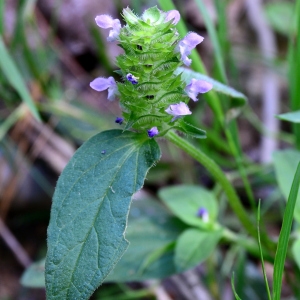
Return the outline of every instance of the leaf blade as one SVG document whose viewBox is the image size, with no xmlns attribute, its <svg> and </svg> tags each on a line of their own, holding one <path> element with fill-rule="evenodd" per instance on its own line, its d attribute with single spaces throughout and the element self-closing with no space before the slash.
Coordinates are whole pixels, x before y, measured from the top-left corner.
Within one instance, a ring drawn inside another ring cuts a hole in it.
<svg viewBox="0 0 300 300">
<path fill-rule="evenodd" d="M 299 191 L 300 175 L 300 163 L 299 163 L 295 174 L 285 211 L 284 213 L 282 227 L 280 232 L 279 239 L 274 263 L 273 280 L 273 300 L 280 300 L 281 295 L 282 281 L 285 260 L 288 246 L 289 238 L 293 220 L 294 211 L 297 199 L 298 189 Z"/>
<path fill-rule="evenodd" d="M 48 230 L 48 251 L 46 261 L 46 281 L 47 299 L 87 299 L 106 277 L 121 257 L 128 245 L 128 241 L 123 237 L 127 222 L 127 217 L 132 194 L 142 187 L 146 173 L 149 169 L 160 157 L 160 152 L 156 141 L 131 132 L 126 132 L 122 134 L 122 130 L 109 130 L 96 135 L 81 146 L 70 161 L 58 181 L 51 211 L 51 218 Z"/>
</svg>

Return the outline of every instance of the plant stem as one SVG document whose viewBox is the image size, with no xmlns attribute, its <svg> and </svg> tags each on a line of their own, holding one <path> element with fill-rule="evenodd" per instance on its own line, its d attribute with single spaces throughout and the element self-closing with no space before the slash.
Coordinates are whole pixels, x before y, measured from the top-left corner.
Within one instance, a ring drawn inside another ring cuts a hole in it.
<svg viewBox="0 0 300 300">
<path fill-rule="evenodd" d="M 248 233 L 255 238 L 257 237 L 256 228 L 249 216 L 248 212 L 244 208 L 236 192 L 231 183 L 227 178 L 223 172 L 216 163 L 202 152 L 187 141 L 183 139 L 170 130 L 166 136 L 167 139 L 190 155 L 205 167 L 222 187 L 228 199 L 229 204 L 236 215 Z M 262 238 L 263 244 L 273 249 L 274 245 L 269 241 L 267 236 L 263 234 Z"/>
</svg>

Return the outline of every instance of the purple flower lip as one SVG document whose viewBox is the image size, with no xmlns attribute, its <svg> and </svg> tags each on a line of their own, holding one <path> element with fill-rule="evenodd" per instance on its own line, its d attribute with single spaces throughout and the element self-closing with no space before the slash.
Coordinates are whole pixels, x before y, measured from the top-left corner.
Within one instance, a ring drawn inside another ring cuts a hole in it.
<svg viewBox="0 0 300 300">
<path fill-rule="evenodd" d="M 192 79 L 190 84 L 187 85 L 185 89 L 185 90 L 190 98 L 194 101 L 198 101 L 197 97 L 199 93 L 200 94 L 205 93 L 212 89 L 213 87 L 213 85 L 207 81 L 201 80 Z"/>
<path fill-rule="evenodd" d="M 149 137 L 152 138 L 157 135 L 158 135 L 159 131 L 158 131 L 157 127 L 152 127 L 151 129 L 147 131 Z"/>
<path fill-rule="evenodd" d="M 107 38 L 108 41 L 114 41 L 118 39 L 120 33 L 121 25 L 119 19 L 113 19 L 111 16 L 107 15 L 100 15 L 95 18 L 95 20 L 97 25 L 102 28 L 106 29 L 108 28 L 112 28 L 112 30 L 110 30 L 109 35 Z"/>
<path fill-rule="evenodd" d="M 115 123 L 122 125 L 121 124 L 123 123 L 124 119 L 125 118 L 117 117 L 115 121 Z"/>
<path fill-rule="evenodd" d="M 110 76 L 109 78 L 105 78 L 99 77 L 90 82 L 90 87 L 97 91 L 103 91 L 107 89 L 108 89 L 108 100 L 112 101 L 113 100 L 115 99 L 115 95 L 119 94 L 118 93 L 118 90 L 117 85 L 113 77 Z"/>
<path fill-rule="evenodd" d="M 126 76 L 126 79 L 131 82 L 131 83 L 135 85 L 136 84 L 138 84 L 138 79 L 140 78 L 136 77 L 130 73 L 129 72 Z"/>
<path fill-rule="evenodd" d="M 168 114 L 173 115 L 173 119 L 171 120 L 172 122 L 181 117 L 181 116 L 188 115 L 192 114 L 192 113 L 189 109 L 189 108 L 186 103 L 182 102 L 179 103 L 170 105 L 166 110 L 165 110 Z"/>
<path fill-rule="evenodd" d="M 203 222 L 208 222 L 209 220 L 209 214 L 206 208 L 202 207 L 200 207 L 197 213 L 197 217 L 201 218 Z"/>
<path fill-rule="evenodd" d="M 181 56 L 181 59 L 186 66 L 190 66 L 192 60 L 187 57 L 196 46 L 201 43 L 204 39 L 203 37 L 193 32 L 190 32 L 180 41 L 177 47 L 177 51 L 180 52 Z"/>
<path fill-rule="evenodd" d="M 166 13 L 165 23 L 166 22 L 170 22 L 168 21 L 173 20 L 172 23 L 174 25 L 175 25 L 179 22 L 180 18 L 180 15 L 178 11 L 176 10 L 171 10 Z"/>
</svg>

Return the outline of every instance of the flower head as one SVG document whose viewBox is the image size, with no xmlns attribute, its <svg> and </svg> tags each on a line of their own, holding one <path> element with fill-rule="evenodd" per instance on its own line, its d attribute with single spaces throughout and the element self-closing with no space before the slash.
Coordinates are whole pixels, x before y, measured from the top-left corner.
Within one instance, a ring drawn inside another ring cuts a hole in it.
<svg viewBox="0 0 300 300">
<path fill-rule="evenodd" d="M 188 106 L 184 102 L 180 102 L 180 103 L 171 105 L 165 110 L 168 114 L 173 115 L 173 119 L 171 120 L 172 122 L 181 117 L 182 116 L 186 115 L 190 115 L 192 112 L 190 111 Z"/>
<path fill-rule="evenodd" d="M 159 132 L 157 128 L 158 127 L 152 127 L 151 129 L 147 131 L 149 137 L 151 138 L 157 135 Z"/>
<path fill-rule="evenodd" d="M 126 79 L 131 82 L 131 83 L 135 85 L 136 84 L 138 84 L 138 81 L 139 77 L 136 77 L 130 73 L 129 72 L 126 76 Z"/>
<path fill-rule="evenodd" d="M 213 85 L 207 81 L 201 80 L 192 79 L 190 84 L 187 85 L 185 89 L 185 90 L 190 98 L 194 101 L 198 101 L 197 97 L 199 93 L 205 93 L 212 89 Z"/>
<path fill-rule="evenodd" d="M 100 15 L 95 18 L 96 23 L 99 27 L 107 29 L 108 28 L 112 28 L 112 30 L 110 30 L 109 35 L 107 38 L 108 41 L 114 41 L 118 39 L 121 27 L 121 23 L 120 23 L 119 19 L 113 19 L 111 16 L 107 15 Z"/>
<path fill-rule="evenodd" d="M 166 13 L 165 23 L 166 22 L 170 22 L 168 21 L 173 20 L 172 23 L 174 25 L 175 25 L 179 22 L 180 18 L 180 15 L 178 11 L 176 10 L 171 10 Z"/>
<path fill-rule="evenodd" d="M 117 117 L 115 121 L 115 123 L 122 125 L 121 124 L 123 123 L 124 119 L 125 118 Z"/>
<path fill-rule="evenodd" d="M 90 87 L 97 91 L 103 91 L 107 89 L 108 89 L 108 100 L 112 100 L 111 101 L 115 99 L 115 95 L 118 94 L 118 90 L 117 85 L 113 77 L 105 78 L 99 77 L 90 82 Z"/>
<path fill-rule="evenodd" d="M 203 208 L 205 207 L 200 207 L 197 213 L 197 216 L 202 219 L 203 222 L 207 223 L 209 220 L 209 214 L 207 210 L 208 209 Z"/>
<path fill-rule="evenodd" d="M 196 46 L 201 43 L 204 39 L 203 37 L 193 32 L 192 32 L 188 34 L 187 34 L 185 38 L 180 41 L 177 47 L 177 51 L 180 52 L 182 61 L 186 66 L 190 66 L 192 60 L 187 57 Z"/>
</svg>

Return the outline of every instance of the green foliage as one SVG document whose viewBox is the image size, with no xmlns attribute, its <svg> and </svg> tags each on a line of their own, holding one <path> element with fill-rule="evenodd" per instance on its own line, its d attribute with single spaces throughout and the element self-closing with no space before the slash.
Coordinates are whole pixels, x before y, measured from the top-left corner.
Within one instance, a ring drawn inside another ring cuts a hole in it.
<svg viewBox="0 0 300 300">
<path fill-rule="evenodd" d="M 189 269 L 206 260 L 216 247 L 218 242 L 222 235 L 222 230 L 208 231 L 201 231 L 197 229 L 188 229 L 179 236 L 176 244 L 175 253 L 175 264 L 178 272 L 181 272 L 187 269 Z"/>
<path fill-rule="evenodd" d="M 300 240 L 299 238 L 293 243 L 292 250 L 293 256 L 296 263 L 299 269 L 300 269 Z"/>
<path fill-rule="evenodd" d="M 286 199 L 288 199 L 297 165 L 300 160 L 300 152 L 292 149 L 287 150 L 279 151 L 274 152 L 273 157 L 275 170 L 278 183 L 280 189 Z M 294 215 L 295 219 L 300 223 L 300 193 L 298 193 Z"/>
<path fill-rule="evenodd" d="M 0 35 L 0 67 L 9 82 L 15 89 L 19 94 L 21 98 L 26 104 L 33 115 L 40 121 L 40 117 L 36 107 L 32 98 L 28 90 L 21 74 L 20 73 L 4 43 L 2 38 Z"/>
<path fill-rule="evenodd" d="M 287 20 L 292 20 L 295 7 L 295 4 L 291 2 L 285 1 L 276 1 L 268 3 L 267 3 L 264 8 L 267 19 L 272 28 L 278 32 L 287 36 L 289 36 L 295 26 L 296 25 L 292 22 L 287 22 Z"/>
<path fill-rule="evenodd" d="M 282 120 L 287 121 L 294 123 L 300 123 L 300 111 L 293 111 L 295 112 L 291 112 L 278 115 L 277 117 Z"/>
<path fill-rule="evenodd" d="M 129 207 L 133 193 L 142 187 L 146 173 L 160 157 L 160 153 L 157 143 L 153 140 L 131 132 L 123 132 L 119 130 L 111 130 L 96 135 L 81 146 L 70 161 L 60 177 L 55 191 L 51 213 L 51 218 L 48 230 L 48 249 L 46 261 L 46 281 L 47 299 L 88 299 L 92 293 L 106 277 L 121 257 L 128 246 L 128 242 L 124 237 Z"/>
<path fill-rule="evenodd" d="M 126 238 L 130 243 L 128 248 L 114 269 L 107 278 L 106 281 L 126 282 L 131 281 L 139 281 L 149 279 L 157 279 L 166 277 L 176 273 L 174 262 L 174 249 L 168 249 L 170 244 L 174 243 L 183 229 L 181 224 L 177 222 L 165 208 L 157 202 L 149 199 L 145 200 L 141 200 L 133 201 L 129 215 L 128 226 L 126 233 Z"/>
<path fill-rule="evenodd" d="M 287 204 L 285 210 L 281 229 L 278 242 L 277 249 L 275 257 L 273 275 L 273 300 L 280 300 L 281 298 L 282 279 L 283 275 L 285 261 L 288 248 L 289 244 L 289 239 L 293 221 L 293 217 L 300 185 L 300 163 L 298 163 L 297 169 L 293 178 L 293 182 L 290 191 Z"/>
<path fill-rule="evenodd" d="M 199 208 L 204 208 L 208 211 L 210 222 L 212 223 L 216 220 L 218 207 L 215 197 L 212 193 L 202 187 L 194 186 L 178 185 L 180 186 L 169 187 L 159 190 L 159 196 L 167 207 L 171 210 L 173 214 L 179 218 L 184 222 L 189 225 L 201 228 L 207 228 L 208 224 L 202 221 L 197 215 Z"/>
</svg>

